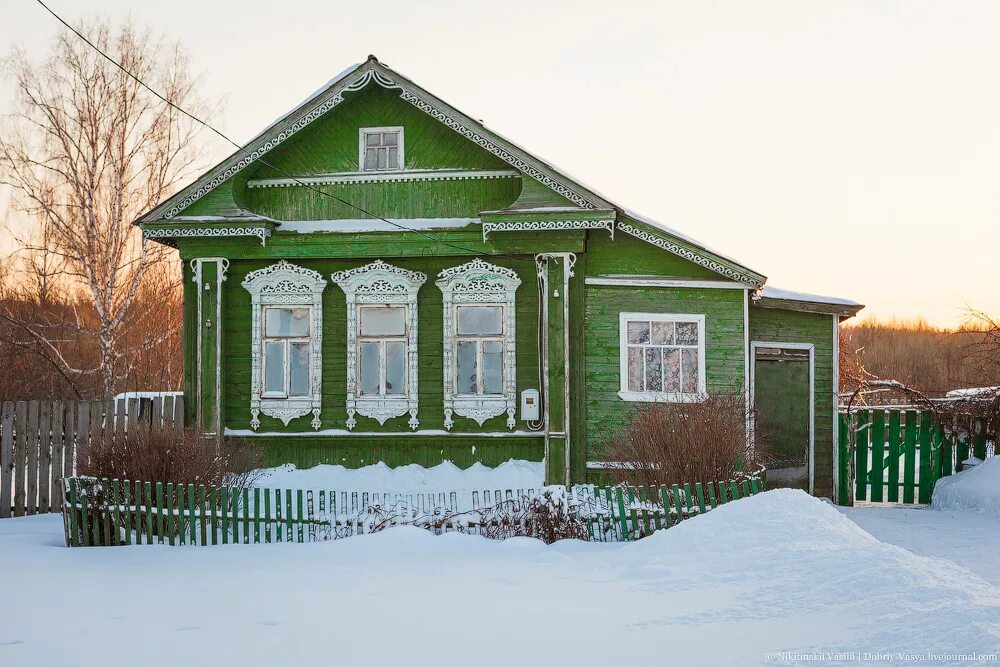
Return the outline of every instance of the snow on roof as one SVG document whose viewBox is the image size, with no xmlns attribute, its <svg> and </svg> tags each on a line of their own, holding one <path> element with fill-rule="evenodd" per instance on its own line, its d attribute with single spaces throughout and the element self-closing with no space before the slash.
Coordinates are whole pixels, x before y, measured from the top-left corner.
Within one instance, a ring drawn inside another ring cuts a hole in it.
<svg viewBox="0 0 1000 667">
<path fill-rule="evenodd" d="M 982 387 L 959 389 L 948 391 L 946 394 L 946 398 L 965 398 L 989 396 L 1000 391 L 1000 386 L 994 386 L 990 387 Z"/>
<path fill-rule="evenodd" d="M 791 291 L 767 286 L 763 288 L 762 297 L 772 299 L 818 303 L 851 307 L 863 307 L 863 304 L 848 299 Z"/>
<path fill-rule="evenodd" d="M 385 219 L 347 219 L 296 221 L 285 221 L 280 223 L 279 230 L 305 234 L 325 232 L 340 233 L 376 232 L 387 231 L 444 229 L 462 228 L 482 221 L 478 218 L 413 218 L 399 219 L 387 218 Z"/>
</svg>

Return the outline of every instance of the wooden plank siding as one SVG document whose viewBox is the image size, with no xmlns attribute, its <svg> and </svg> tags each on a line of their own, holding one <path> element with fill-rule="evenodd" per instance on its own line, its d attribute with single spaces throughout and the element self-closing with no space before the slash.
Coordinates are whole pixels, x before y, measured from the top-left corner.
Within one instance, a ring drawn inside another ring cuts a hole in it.
<svg viewBox="0 0 1000 667">
<path fill-rule="evenodd" d="M 653 288 L 586 286 L 586 345 L 585 366 L 587 451 L 591 460 L 601 460 L 602 447 L 613 432 L 625 425 L 638 404 L 624 401 L 617 395 L 620 390 L 619 313 L 626 312 L 701 314 L 705 316 L 706 345 L 705 350 L 707 389 L 711 391 L 734 385 L 740 389 L 744 384 L 744 290 L 685 288 Z M 593 264 L 588 261 L 588 272 L 594 272 Z"/>
<path fill-rule="evenodd" d="M 833 497 L 833 416 L 834 402 L 833 371 L 833 341 L 832 316 L 828 314 L 801 312 L 751 306 L 749 310 L 750 341 L 808 343 L 814 344 L 814 440 L 815 454 L 814 495 Z"/>
</svg>

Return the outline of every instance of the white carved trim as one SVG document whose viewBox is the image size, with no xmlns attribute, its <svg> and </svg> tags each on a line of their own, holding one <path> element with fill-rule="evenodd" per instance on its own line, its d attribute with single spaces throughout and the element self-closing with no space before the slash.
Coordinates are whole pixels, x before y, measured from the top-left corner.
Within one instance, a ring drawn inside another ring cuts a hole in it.
<svg viewBox="0 0 1000 667">
<path fill-rule="evenodd" d="M 417 293 L 427 278 L 425 274 L 400 268 L 378 260 L 365 266 L 333 273 L 330 279 L 345 292 L 347 303 L 347 389 L 346 407 L 348 416 L 346 426 L 350 431 L 357 425 L 356 414 L 376 419 L 381 426 L 389 419 L 410 413 L 409 427 L 415 431 L 419 426 L 418 418 Z M 358 304 L 401 304 L 407 306 L 407 373 L 405 394 L 400 396 L 362 396 L 358 394 L 357 361 L 358 347 Z"/>
<path fill-rule="evenodd" d="M 254 236 L 259 238 L 262 246 L 266 245 L 266 240 L 271 234 L 271 229 L 265 226 L 258 227 L 198 227 L 184 228 L 178 227 L 172 228 L 142 229 L 143 240 L 152 240 L 164 238 L 210 237 L 229 237 Z"/>
<path fill-rule="evenodd" d="M 477 170 L 442 169 L 438 170 L 406 170 L 391 172 L 353 172 L 337 173 L 318 176 L 305 176 L 298 178 L 282 178 L 250 179 L 247 184 L 249 188 L 265 188 L 354 183 L 370 183 L 426 181 L 487 180 L 491 179 L 520 178 L 520 173 L 514 170 Z"/>
<path fill-rule="evenodd" d="M 443 293 L 443 378 L 445 429 L 451 429 L 454 424 L 453 415 L 463 416 L 474 420 L 481 426 L 487 419 L 507 413 L 507 425 L 512 431 L 516 425 L 515 414 L 516 408 L 515 293 L 522 280 L 510 269 L 497 266 L 477 258 L 467 263 L 441 271 L 436 283 Z M 504 378 L 502 395 L 462 396 L 457 394 L 455 384 L 457 339 L 455 329 L 456 308 L 459 304 L 502 305 L 504 309 Z"/>
<path fill-rule="evenodd" d="M 560 221 L 502 222 L 484 222 L 482 226 L 483 240 L 485 241 L 490 233 L 497 232 L 546 231 L 603 229 L 608 231 L 613 239 L 615 226 L 614 220 L 564 220 Z"/>
<path fill-rule="evenodd" d="M 143 217 L 144 221 L 174 217 L 212 190 L 250 165 L 342 102 L 344 92 L 360 90 L 373 81 L 386 89 L 402 89 L 402 98 L 529 176 L 583 208 L 597 208 L 591 197 L 561 181 L 572 182 L 565 178 L 559 181 L 474 129 L 459 117 L 460 113 L 443 109 L 440 101 L 405 81 L 397 81 L 388 74 L 374 69 L 381 66 L 376 63 L 368 63 L 355 72 L 359 77 L 352 83 L 331 86 L 328 90 L 307 102 L 289 116 L 295 118 L 277 122 L 263 132 L 261 142 L 241 157 L 239 151 L 226 161 L 227 166 L 218 171 L 207 174 L 172 203 L 168 200 Z"/>
<path fill-rule="evenodd" d="M 644 241 L 678 255 L 688 260 L 732 279 L 758 288 L 763 285 L 763 280 L 756 276 L 741 272 L 703 255 L 693 250 L 683 247 L 660 236 L 653 234 L 624 222 L 620 221 L 616 224 L 618 229 Z"/>
<path fill-rule="evenodd" d="M 251 400 L 250 404 L 251 428 L 255 430 L 260 426 L 259 413 L 281 420 L 286 427 L 291 419 L 313 413 L 311 425 L 317 431 L 322 425 L 320 418 L 322 382 L 322 294 L 326 286 L 326 280 L 318 272 L 281 260 L 269 266 L 249 273 L 241 284 L 251 294 L 252 302 Z M 305 397 L 271 398 L 262 398 L 263 376 L 263 332 L 262 309 L 269 305 L 310 307 L 310 395 Z"/>
</svg>

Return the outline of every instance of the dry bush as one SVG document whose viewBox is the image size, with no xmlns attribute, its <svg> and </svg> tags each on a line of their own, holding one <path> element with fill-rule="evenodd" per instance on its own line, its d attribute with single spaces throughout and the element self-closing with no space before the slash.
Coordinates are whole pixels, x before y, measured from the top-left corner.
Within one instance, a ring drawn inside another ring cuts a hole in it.
<svg viewBox="0 0 1000 667">
<path fill-rule="evenodd" d="M 580 515 L 578 506 L 570 503 L 565 486 L 552 486 L 527 499 L 504 501 L 483 512 L 480 528 L 480 534 L 491 539 L 504 539 L 517 536 L 532 537 L 550 544 L 563 539 L 575 539 L 586 540 L 588 536 L 585 523 Z"/>
<path fill-rule="evenodd" d="M 606 460 L 617 464 L 607 472 L 616 482 L 639 486 L 716 481 L 734 479 L 738 468 L 748 471 L 755 465 L 754 453 L 747 449 L 746 426 L 749 414 L 742 388 L 730 388 L 710 395 L 704 401 L 689 403 L 648 403 L 638 407 L 631 422 L 612 437 L 606 448 Z M 755 451 L 764 450 L 764 434 L 756 433 Z"/>
<path fill-rule="evenodd" d="M 264 463 L 263 450 L 258 446 L 238 441 L 224 441 L 217 447 L 216 442 L 205 438 L 199 429 L 150 428 L 143 425 L 132 426 L 128 433 L 116 432 L 93 440 L 88 450 L 87 459 L 79 463 L 79 474 L 88 477 L 139 481 L 246 488 L 258 479 Z"/>
</svg>

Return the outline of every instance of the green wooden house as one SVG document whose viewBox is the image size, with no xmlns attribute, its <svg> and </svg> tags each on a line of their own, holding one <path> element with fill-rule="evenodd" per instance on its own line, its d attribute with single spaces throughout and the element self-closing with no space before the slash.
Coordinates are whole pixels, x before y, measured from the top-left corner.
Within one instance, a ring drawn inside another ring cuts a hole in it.
<svg viewBox="0 0 1000 667">
<path fill-rule="evenodd" d="M 443 460 L 494 465 L 513 457 L 545 462 L 550 482 L 579 482 L 600 472 L 603 445 L 641 401 L 694 401 L 720 387 L 742 386 L 786 454 L 786 470 L 816 494 L 829 495 L 836 481 L 835 449 L 838 323 L 862 308 L 854 302 L 771 290 L 764 275 L 605 198 L 371 57 L 345 71 L 228 158 L 138 220 L 145 238 L 178 247 L 184 270 L 186 418 L 211 433 L 257 439 L 274 463 L 366 465 L 373 462 L 435 464 Z"/>
</svg>

